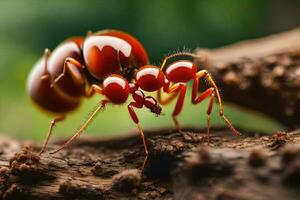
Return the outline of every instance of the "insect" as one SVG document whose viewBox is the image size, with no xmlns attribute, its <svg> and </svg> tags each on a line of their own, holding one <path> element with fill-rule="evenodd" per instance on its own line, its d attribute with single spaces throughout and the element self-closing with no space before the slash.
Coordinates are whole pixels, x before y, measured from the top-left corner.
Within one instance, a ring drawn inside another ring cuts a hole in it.
<svg viewBox="0 0 300 200">
<path fill-rule="evenodd" d="M 52 82 L 48 75 L 45 79 L 41 73 L 36 78 L 40 80 L 50 79 L 47 83 L 48 89 L 54 89 L 64 82 L 61 81 L 68 76 L 73 77 L 74 85 L 83 86 L 81 95 L 89 97 L 92 94 L 97 93 L 105 97 L 99 104 L 95 110 L 80 129 L 67 141 L 58 149 L 51 153 L 56 153 L 67 146 L 82 133 L 99 111 L 109 104 L 125 104 L 130 94 L 134 100 L 127 105 L 131 118 L 138 128 L 143 143 L 145 156 L 142 167 L 143 170 L 148 157 L 148 151 L 142 127 L 136 114 L 135 109 L 147 108 L 156 115 L 160 115 L 162 110 L 160 105 L 167 105 L 177 97 L 177 101 L 172 115 L 175 126 L 179 130 L 181 129 L 177 117 L 180 113 L 182 109 L 187 88 L 186 82 L 193 81 L 192 96 L 192 103 L 197 104 L 208 98 L 210 99 L 207 111 L 207 136 L 209 140 L 210 128 L 210 116 L 215 98 L 217 99 L 220 111 L 220 115 L 235 135 L 240 134 L 223 113 L 222 101 L 217 87 L 210 74 L 204 69 L 198 71 L 198 67 L 191 60 L 178 60 L 167 65 L 168 60 L 181 56 L 197 57 L 196 55 L 186 52 L 175 53 L 165 57 L 160 66 L 149 65 L 147 55 L 140 43 L 136 40 L 127 40 L 125 43 L 123 38 L 119 36 L 117 40 L 105 43 L 107 38 L 116 37 L 111 35 L 102 35 L 94 34 L 84 39 L 82 47 L 82 62 L 69 57 L 65 58 L 64 67 L 60 67 L 60 73 L 54 77 Z M 211 86 L 198 96 L 198 85 L 201 78 L 207 79 Z M 45 148 L 52 131 L 54 124 L 62 118 L 55 118 L 52 122 L 42 152 Z M 157 99 L 150 96 L 145 96 L 144 92 L 157 92 Z M 162 91 L 170 95 L 166 98 L 162 99 Z M 133 46 L 138 47 L 136 51 L 130 48 L 130 44 L 134 44 Z M 42 66 L 49 65 L 45 60 Z M 68 68 L 69 76 L 66 72 Z M 90 76 L 94 78 L 86 78 Z"/>
</svg>

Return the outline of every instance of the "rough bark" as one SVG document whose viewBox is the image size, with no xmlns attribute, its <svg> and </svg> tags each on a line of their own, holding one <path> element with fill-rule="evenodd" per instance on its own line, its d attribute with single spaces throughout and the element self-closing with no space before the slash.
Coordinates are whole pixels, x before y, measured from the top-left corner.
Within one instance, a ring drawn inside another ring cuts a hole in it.
<svg viewBox="0 0 300 200">
<path fill-rule="evenodd" d="M 270 36 L 264 38 L 246 41 L 220 48 L 211 50 L 199 49 L 195 51 L 201 58 L 195 60 L 210 72 L 216 80 L 220 87 L 223 98 L 225 102 L 232 102 L 264 113 L 272 117 L 291 129 L 296 127 L 300 127 L 300 28 L 288 32 Z"/>
<path fill-rule="evenodd" d="M 46 153 L 41 158 L 36 154 L 41 146 L 33 143 L 21 143 L 1 137 L 0 174 L 1 179 L 0 195 L 1 199 L 244 199 L 288 199 L 300 199 L 300 130 L 288 134 L 280 132 L 272 136 L 260 136 L 244 132 L 243 136 L 233 136 L 228 130 L 213 130 L 211 146 L 207 146 L 204 131 L 193 130 L 182 133 L 171 131 L 146 132 L 150 153 L 149 161 L 143 174 L 137 169 L 141 166 L 144 157 L 142 145 L 139 136 L 129 136 L 124 138 L 103 140 L 92 138 L 82 138 L 78 140 L 70 147 L 52 156 Z M 51 146 L 50 150 L 56 149 L 61 142 Z"/>
</svg>

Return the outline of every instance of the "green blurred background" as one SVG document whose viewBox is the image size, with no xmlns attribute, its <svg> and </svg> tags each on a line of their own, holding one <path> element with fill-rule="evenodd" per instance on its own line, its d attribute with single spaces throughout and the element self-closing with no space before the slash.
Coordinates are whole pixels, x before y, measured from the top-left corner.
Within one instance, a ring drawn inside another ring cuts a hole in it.
<svg viewBox="0 0 300 200">
<path fill-rule="evenodd" d="M 222 1 L 214 0 L 167 1 L 159 0 L 144 1 L 138 0 L 81 1 L 77 0 L 53 0 L 49 1 L 33 0 L 0 0 L 0 88 L 1 92 L 0 105 L 0 134 L 4 134 L 21 139 L 27 139 L 40 140 L 44 139 L 51 117 L 41 112 L 30 102 L 25 89 L 27 76 L 32 66 L 42 56 L 44 48 L 54 49 L 60 42 L 71 36 L 78 35 L 85 35 L 88 30 L 95 31 L 108 28 L 119 29 L 130 33 L 137 37 L 144 45 L 150 55 L 151 63 L 159 64 L 165 54 L 186 47 L 193 49 L 197 47 L 213 48 L 232 43 L 236 41 L 258 37 L 292 28 L 300 24 L 299 7 L 299 1 L 227 0 Z M 93 123 L 87 130 L 88 134 L 101 135 L 134 132 L 136 128 L 129 117 L 126 106 L 108 107 L 104 113 L 99 114 Z M 283 127 L 279 124 L 257 113 L 226 104 L 225 111 L 236 127 L 257 131 L 272 132 Z M 101 97 L 97 95 L 88 101 L 83 101 L 82 105 L 78 110 L 67 117 L 66 121 L 58 125 L 54 132 L 56 136 L 66 136 L 71 134 L 82 124 Z M 193 107 L 187 97 L 184 109 L 179 118 L 183 125 L 206 128 L 206 110 L 207 102 Z M 165 115 L 157 118 L 147 110 L 138 111 L 144 129 L 156 129 L 172 126 L 171 114 L 174 104 L 164 108 Z M 217 113 L 216 105 L 212 117 L 212 125 L 217 126 L 224 125 Z"/>
</svg>

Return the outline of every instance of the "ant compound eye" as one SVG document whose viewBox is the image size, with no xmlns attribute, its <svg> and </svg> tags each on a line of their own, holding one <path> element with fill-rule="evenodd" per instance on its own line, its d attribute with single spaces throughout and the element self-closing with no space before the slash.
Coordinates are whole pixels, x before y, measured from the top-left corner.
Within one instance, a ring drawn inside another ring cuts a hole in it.
<svg viewBox="0 0 300 200">
<path fill-rule="evenodd" d="M 136 80 L 137 84 L 142 90 L 150 92 L 156 91 L 160 89 L 163 85 L 164 83 L 164 79 L 165 79 L 162 71 L 158 68 L 154 66 L 148 65 L 139 70 L 136 75 Z"/>
<path fill-rule="evenodd" d="M 125 79 L 118 75 L 114 74 L 115 75 L 110 76 L 104 80 L 103 85 L 104 90 L 104 94 L 112 103 L 116 104 L 120 104 L 124 103 L 127 99 L 129 94 L 129 87 L 128 83 Z"/>
</svg>

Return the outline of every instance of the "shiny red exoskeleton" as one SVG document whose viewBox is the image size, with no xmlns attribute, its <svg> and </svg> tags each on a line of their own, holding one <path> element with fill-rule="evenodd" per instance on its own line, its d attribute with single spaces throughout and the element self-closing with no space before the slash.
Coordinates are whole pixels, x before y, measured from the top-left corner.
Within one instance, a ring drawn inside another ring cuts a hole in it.
<svg viewBox="0 0 300 200">
<path fill-rule="evenodd" d="M 46 140 L 41 153 L 45 150 L 54 125 L 58 121 L 63 120 L 65 115 L 76 108 L 79 104 L 82 97 L 88 97 L 95 93 L 102 95 L 105 97 L 99 104 L 97 108 L 81 128 L 64 144 L 58 149 L 51 153 L 56 153 L 65 147 L 81 134 L 99 111 L 109 104 L 124 104 L 128 99 L 131 94 L 133 101 L 127 104 L 129 114 L 133 122 L 137 125 L 144 147 L 145 157 L 142 168 L 144 168 L 148 155 L 147 147 L 143 131 L 134 109 L 148 108 L 151 112 L 157 115 L 161 115 L 161 109 L 160 105 L 165 105 L 169 103 L 177 97 L 177 102 L 172 115 L 176 127 L 180 131 L 180 125 L 176 117 L 179 115 L 182 109 L 187 88 L 186 82 L 193 81 L 193 87 L 191 100 L 193 104 L 198 104 L 208 97 L 210 100 L 207 112 L 207 134 L 209 140 L 210 118 L 210 113 L 216 96 L 220 110 L 220 115 L 236 136 L 240 134 L 226 117 L 223 112 L 222 103 L 218 88 L 209 73 L 205 70 L 198 70 L 198 67 L 189 60 L 180 60 L 171 63 L 164 69 L 169 59 L 179 56 L 187 56 L 194 57 L 195 55 L 183 52 L 173 54 L 165 58 L 159 67 L 148 64 L 148 56 L 142 45 L 131 35 L 115 30 L 106 30 L 89 35 L 85 38 L 78 37 L 69 39 L 60 45 L 50 54 L 49 50 L 45 50 L 45 55 L 36 65 L 32 71 L 28 83 L 28 87 L 29 93 L 33 101 L 42 108 L 57 115 L 52 121 Z M 198 87 L 200 78 L 204 78 L 210 83 L 211 87 L 198 96 Z M 145 95 L 143 91 L 150 92 L 157 91 L 157 99 Z M 164 100 L 161 95 L 162 90 L 170 95 Z"/>
</svg>

